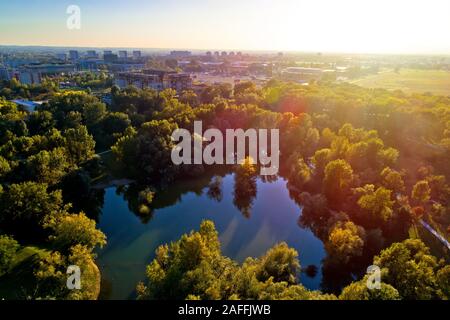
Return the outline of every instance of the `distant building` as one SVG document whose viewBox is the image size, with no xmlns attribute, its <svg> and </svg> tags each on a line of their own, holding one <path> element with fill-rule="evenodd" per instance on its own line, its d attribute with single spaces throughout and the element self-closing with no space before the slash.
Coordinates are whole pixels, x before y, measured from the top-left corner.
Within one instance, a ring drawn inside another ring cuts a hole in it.
<svg viewBox="0 0 450 320">
<path fill-rule="evenodd" d="M 176 90 L 178 92 L 192 88 L 192 80 L 189 74 L 182 73 L 170 72 L 159 70 L 148 69 L 141 72 L 119 72 L 115 77 L 115 84 L 121 88 L 124 88 L 131 85 L 141 89 L 150 88 L 159 91 L 169 88 Z"/>
<path fill-rule="evenodd" d="M 10 74 L 6 66 L 0 65 L 0 80 L 11 80 Z"/>
<path fill-rule="evenodd" d="M 76 50 L 70 50 L 69 53 L 69 59 L 73 61 L 78 60 L 79 58 L 79 52 Z"/>
<path fill-rule="evenodd" d="M 114 73 L 121 72 L 135 71 L 139 71 L 143 69 L 145 66 L 144 62 L 138 61 L 133 61 L 121 59 L 116 60 L 118 61 L 113 61 L 109 63 L 109 70 Z"/>
<path fill-rule="evenodd" d="M 221 56 L 227 56 L 227 52 L 226 51 L 222 51 L 221 54 Z"/>
<path fill-rule="evenodd" d="M 94 71 L 98 70 L 100 65 L 103 64 L 104 61 L 102 59 L 94 58 L 89 58 L 87 59 L 79 60 L 77 64 L 78 69 L 81 70 L 85 70 Z"/>
<path fill-rule="evenodd" d="M 127 57 L 127 51 L 123 50 L 122 50 L 118 52 L 118 57 L 122 59 L 126 59 Z"/>
<path fill-rule="evenodd" d="M 95 50 L 88 50 L 86 54 L 86 57 L 89 58 L 98 58 L 98 56 Z"/>
<path fill-rule="evenodd" d="M 67 73 L 75 71 L 75 65 L 71 64 L 37 64 L 33 65 L 28 65 L 20 67 L 18 70 L 19 82 L 26 84 L 41 84 L 42 78 L 46 76 L 55 75 L 63 73 Z"/>
<path fill-rule="evenodd" d="M 118 61 L 118 56 L 115 54 L 110 53 L 108 54 L 104 54 L 103 58 L 104 60 L 104 62 L 109 63 L 114 63 Z"/>
<path fill-rule="evenodd" d="M 306 82 L 313 80 L 318 80 L 323 76 L 324 70 L 317 68 L 295 67 L 289 67 L 281 71 L 281 75 L 284 80 L 292 81 L 301 82 L 301 83 Z"/>
<path fill-rule="evenodd" d="M 63 62 L 67 61 L 67 55 L 64 53 L 58 53 L 56 56 L 58 60 L 65 61 Z"/>
<path fill-rule="evenodd" d="M 170 56 L 175 57 L 181 57 L 190 56 L 191 54 L 191 52 L 190 51 L 176 50 L 175 50 L 170 52 Z"/>
<path fill-rule="evenodd" d="M 119 72 L 115 77 L 115 84 L 121 88 L 125 88 L 131 85 L 136 87 L 140 89 L 149 88 L 160 91 L 164 89 L 163 84 L 158 75 L 150 74 L 146 74 L 139 72 Z"/>
<path fill-rule="evenodd" d="M 192 85 L 192 80 L 189 74 L 183 73 L 175 73 L 166 75 L 163 82 L 165 88 L 170 88 L 175 90 L 179 93 L 185 90 L 191 89 Z"/>
<path fill-rule="evenodd" d="M 112 51 L 110 50 L 104 50 L 103 52 L 103 56 L 107 55 L 111 55 L 112 53 Z"/>
<path fill-rule="evenodd" d="M 141 58 L 141 52 L 140 50 L 136 50 L 131 54 L 133 54 L 133 58 L 137 59 Z"/>
</svg>

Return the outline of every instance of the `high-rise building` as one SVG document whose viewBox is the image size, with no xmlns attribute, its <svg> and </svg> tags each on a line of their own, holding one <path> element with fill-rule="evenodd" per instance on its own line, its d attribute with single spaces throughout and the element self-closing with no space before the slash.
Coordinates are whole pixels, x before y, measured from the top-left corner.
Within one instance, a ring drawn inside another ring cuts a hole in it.
<svg viewBox="0 0 450 320">
<path fill-rule="evenodd" d="M 98 58 L 97 54 L 95 50 L 88 50 L 86 54 L 86 57 L 89 58 Z"/>
<path fill-rule="evenodd" d="M 78 60 L 79 58 L 79 54 L 77 50 L 70 50 L 69 53 L 69 59 L 72 60 Z"/>
<path fill-rule="evenodd" d="M 103 58 L 105 62 L 112 63 L 117 62 L 118 58 L 119 57 L 115 54 L 111 54 L 113 53 L 109 54 L 104 54 Z"/>
<path fill-rule="evenodd" d="M 10 80 L 10 75 L 6 66 L 0 64 L 0 80 Z"/>
<path fill-rule="evenodd" d="M 64 61 L 68 60 L 67 59 L 67 57 L 66 53 L 59 53 L 56 55 L 57 59 Z"/>
<path fill-rule="evenodd" d="M 29 65 L 21 66 L 18 71 L 19 81 L 25 84 L 40 84 L 43 78 L 50 75 L 55 75 L 63 73 L 69 73 L 75 71 L 75 64 L 33 64 Z"/>
<path fill-rule="evenodd" d="M 180 57 L 190 56 L 191 54 L 191 52 L 189 51 L 179 50 L 175 50 L 170 52 L 170 56 L 177 57 L 182 58 Z"/>
<path fill-rule="evenodd" d="M 137 59 L 140 58 L 141 58 L 141 52 L 140 50 L 136 50 L 131 54 L 133 54 L 133 58 Z"/>
<path fill-rule="evenodd" d="M 112 53 L 112 51 L 110 50 L 104 50 L 103 53 L 104 57 L 106 55 L 111 55 Z"/>
<path fill-rule="evenodd" d="M 127 51 L 123 50 L 119 51 L 118 54 L 119 58 L 127 58 Z"/>
</svg>

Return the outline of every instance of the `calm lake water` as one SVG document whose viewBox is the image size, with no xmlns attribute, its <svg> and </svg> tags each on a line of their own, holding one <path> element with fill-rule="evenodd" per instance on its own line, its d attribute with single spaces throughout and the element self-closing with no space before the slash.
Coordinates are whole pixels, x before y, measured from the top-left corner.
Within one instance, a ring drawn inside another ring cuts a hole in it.
<svg viewBox="0 0 450 320">
<path fill-rule="evenodd" d="M 223 254 L 241 262 L 248 256 L 258 257 L 265 253 L 267 249 L 279 242 L 284 241 L 299 252 L 300 263 L 304 269 L 309 265 L 317 265 L 318 273 L 312 278 L 302 272 L 300 280 L 308 289 L 319 289 L 321 280 L 321 260 L 326 256 L 322 242 L 309 230 L 299 227 L 297 222 L 302 209 L 290 198 L 285 179 L 279 178 L 273 182 L 264 182 L 260 179 L 257 180 L 257 195 L 254 200 L 250 216 L 246 217 L 233 205 L 233 195 L 234 179 L 233 174 L 226 174 L 222 181 L 222 198 L 219 202 L 207 195 L 209 178 L 181 183 L 170 187 L 169 191 L 157 195 L 155 201 L 158 208 L 154 210 L 151 219 L 145 221 L 131 211 L 123 195 L 118 193 L 116 188 L 106 189 L 103 207 L 98 226 L 107 236 L 108 244 L 98 252 L 97 262 L 101 270 L 103 279 L 101 297 L 107 299 L 131 299 L 135 297 L 135 288 L 137 283 L 145 279 L 145 267 L 154 257 L 155 249 L 161 244 L 176 240 L 183 234 L 198 229 L 202 220 L 209 219 L 215 223 L 221 241 Z"/>
</svg>

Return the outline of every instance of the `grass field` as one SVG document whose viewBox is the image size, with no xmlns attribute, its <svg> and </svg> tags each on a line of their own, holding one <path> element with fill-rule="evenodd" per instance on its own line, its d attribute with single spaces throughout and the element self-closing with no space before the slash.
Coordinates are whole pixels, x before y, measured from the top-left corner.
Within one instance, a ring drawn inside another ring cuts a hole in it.
<svg viewBox="0 0 450 320">
<path fill-rule="evenodd" d="M 401 69 L 398 73 L 393 70 L 385 70 L 375 75 L 372 75 L 351 81 L 351 83 L 370 88 L 383 88 L 391 90 L 401 90 L 407 93 L 411 93 L 415 92 L 420 93 L 428 92 L 440 95 L 450 95 L 450 72 L 447 71 L 431 70 L 405 69 Z"/>
</svg>

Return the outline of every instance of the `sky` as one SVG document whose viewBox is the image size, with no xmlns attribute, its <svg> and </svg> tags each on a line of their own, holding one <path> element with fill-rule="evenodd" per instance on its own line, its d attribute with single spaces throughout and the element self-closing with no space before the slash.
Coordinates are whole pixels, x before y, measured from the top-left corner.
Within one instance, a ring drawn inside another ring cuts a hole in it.
<svg viewBox="0 0 450 320">
<path fill-rule="evenodd" d="M 0 0 L 0 45 L 43 45 L 62 46 L 155 48 L 247 50 L 366 53 L 427 53 L 450 54 L 450 0 L 146 0 Z M 70 15 L 66 12 L 68 5 L 77 5 L 80 9 L 81 29 L 69 29 L 66 22 Z"/>
</svg>

